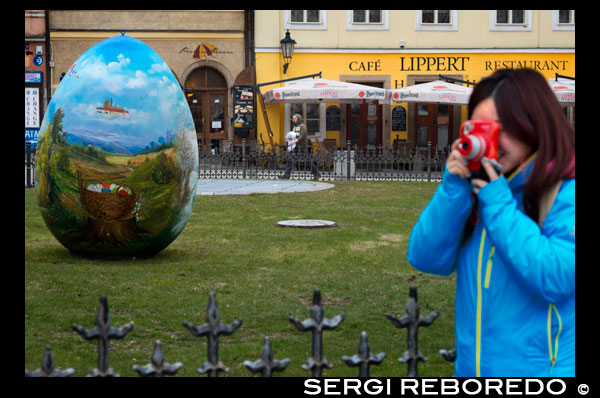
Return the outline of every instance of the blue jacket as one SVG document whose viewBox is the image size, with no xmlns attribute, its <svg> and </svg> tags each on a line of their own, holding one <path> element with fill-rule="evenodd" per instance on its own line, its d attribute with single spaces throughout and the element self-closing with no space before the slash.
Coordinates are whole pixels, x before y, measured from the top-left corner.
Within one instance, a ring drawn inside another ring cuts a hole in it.
<svg viewBox="0 0 600 398">
<path fill-rule="evenodd" d="M 407 256 L 408 262 L 420 271 L 447 276 L 456 271 L 455 323 L 457 358 L 455 365 L 455 377 L 481 376 L 486 377 L 518 376 L 523 377 L 575 376 L 575 179 L 564 180 L 554 202 L 541 228 L 523 212 L 522 202 L 524 185 L 533 167 L 535 154 L 509 177 L 501 177 L 482 188 L 478 194 L 478 209 L 479 221 L 469 239 L 462 243 L 464 226 L 470 214 L 473 202 L 471 183 L 444 170 L 443 180 L 411 232 Z"/>
</svg>

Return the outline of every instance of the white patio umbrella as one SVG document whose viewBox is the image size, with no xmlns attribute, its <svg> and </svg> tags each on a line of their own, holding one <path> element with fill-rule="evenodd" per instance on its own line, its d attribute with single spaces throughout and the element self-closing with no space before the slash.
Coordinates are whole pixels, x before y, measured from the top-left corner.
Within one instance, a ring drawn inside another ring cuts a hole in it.
<svg viewBox="0 0 600 398">
<path fill-rule="evenodd" d="M 560 79 L 551 78 L 553 79 L 549 79 L 549 83 L 558 100 L 560 104 L 566 106 L 575 105 L 575 80 L 558 78 Z"/>
<path fill-rule="evenodd" d="M 319 103 L 323 102 L 334 103 L 361 103 L 364 101 L 384 101 L 386 98 L 387 90 L 382 88 L 373 87 L 365 85 L 319 78 L 314 79 L 309 78 L 289 82 L 286 86 L 273 89 L 268 91 L 263 94 L 263 99 L 265 104 L 276 103 Z"/>
<path fill-rule="evenodd" d="M 424 83 L 391 90 L 391 100 L 395 102 L 409 102 L 450 104 L 467 105 L 473 88 L 471 88 L 439 80 Z"/>
</svg>

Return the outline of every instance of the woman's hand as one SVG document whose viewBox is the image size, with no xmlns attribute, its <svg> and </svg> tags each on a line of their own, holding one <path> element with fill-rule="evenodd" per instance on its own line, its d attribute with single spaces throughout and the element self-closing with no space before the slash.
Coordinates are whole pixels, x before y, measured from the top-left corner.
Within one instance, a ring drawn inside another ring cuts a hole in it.
<svg viewBox="0 0 600 398">
<path fill-rule="evenodd" d="M 471 175 L 467 167 L 467 162 L 459 151 L 458 146 L 461 139 L 456 139 L 453 143 L 451 147 L 451 152 L 448 157 L 446 165 L 450 173 L 461 177 L 466 179 Z"/>
<path fill-rule="evenodd" d="M 486 172 L 489 178 L 490 182 L 495 180 L 499 178 L 499 175 L 494 168 L 487 158 L 484 157 L 481 161 L 482 166 Z M 488 182 L 484 180 L 480 179 L 473 179 L 470 183 L 476 187 L 472 190 L 476 195 L 482 187 L 483 188 Z"/>
</svg>

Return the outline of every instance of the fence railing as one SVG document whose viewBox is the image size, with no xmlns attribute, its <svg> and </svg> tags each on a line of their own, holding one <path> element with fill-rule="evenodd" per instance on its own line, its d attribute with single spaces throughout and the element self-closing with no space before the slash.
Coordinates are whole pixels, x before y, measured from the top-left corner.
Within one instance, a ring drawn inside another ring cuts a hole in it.
<svg viewBox="0 0 600 398">
<path fill-rule="evenodd" d="M 378 147 L 365 149 L 353 146 L 348 142 L 345 148 L 319 146 L 314 148 L 308 147 L 298 151 L 288 152 L 286 146 L 275 145 L 272 149 L 266 145 L 243 141 L 239 146 L 228 143 L 207 151 L 199 151 L 199 162 L 198 177 L 204 179 L 234 178 L 245 179 L 276 179 L 282 177 L 289 162 L 294 162 L 291 175 L 291 179 L 312 179 L 311 162 L 315 164 L 319 173 L 319 180 L 327 181 L 344 180 L 382 180 L 405 181 L 429 181 L 440 182 L 448 153 L 448 148 L 438 149 L 433 148 L 430 141 L 425 149 L 402 144 L 393 148 Z M 27 142 L 25 150 L 25 188 L 35 187 L 35 170 L 36 148 Z"/>
<path fill-rule="evenodd" d="M 219 360 L 219 336 L 232 334 L 243 325 L 242 319 L 236 319 L 227 325 L 220 323 L 220 313 L 215 292 L 211 290 L 206 313 L 206 323 L 196 326 L 185 320 L 182 325 L 190 331 L 195 337 L 207 337 L 207 359 L 197 371 L 210 377 L 215 377 L 230 370 Z M 345 318 L 344 314 L 337 315 L 332 318 L 325 318 L 320 289 L 316 288 L 313 294 L 313 300 L 309 312 L 310 318 L 301 321 L 291 316 L 287 318 L 300 332 L 312 332 L 312 355 L 301 368 L 311 372 L 313 377 L 321 377 L 323 369 L 330 369 L 334 366 L 323 357 L 323 332 L 337 329 Z M 71 328 L 85 340 L 96 340 L 98 348 L 97 366 L 87 375 L 91 377 L 120 377 L 109 366 L 109 342 L 113 339 L 123 339 L 134 327 L 134 323 L 130 322 L 120 328 L 112 327 L 107 298 L 102 294 L 96 320 L 96 328 L 86 329 L 81 325 L 73 324 Z M 407 349 L 398 361 L 407 364 L 407 377 L 418 377 L 418 363 L 428 361 L 418 349 L 418 331 L 420 327 L 428 327 L 439 317 L 439 311 L 433 311 L 426 318 L 420 315 L 416 286 L 411 286 L 406 306 L 406 315 L 398 317 L 386 312 L 385 316 L 396 328 L 407 328 Z M 251 373 L 259 373 L 265 377 L 272 376 L 273 371 L 282 372 L 292 362 L 287 358 L 280 360 L 274 359 L 270 338 L 266 336 L 259 359 L 242 361 L 244 365 Z M 341 357 L 348 367 L 359 367 L 359 377 L 369 377 L 371 366 L 380 364 L 385 357 L 386 353 L 370 354 L 367 332 L 362 331 L 360 335 L 358 353 L 350 356 L 345 355 Z M 136 365 L 131 366 L 139 376 L 161 377 L 167 375 L 174 375 L 184 365 L 180 362 L 169 364 L 164 361 L 161 342 L 157 340 L 154 345 L 150 363 L 144 366 Z M 70 377 L 74 372 L 73 367 L 62 370 L 55 366 L 50 346 L 46 345 L 40 368 L 34 371 L 25 370 L 25 377 Z M 453 362 L 456 358 L 456 349 L 448 351 L 442 349 L 439 353 L 448 361 Z"/>
<path fill-rule="evenodd" d="M 31 142 L 27 142 L 25 148 L 25 188 L 33 188 L 35 185 L 35 175 L 36 153 L 36 147 L 32 146 Z"/>
<path fill-rule="evenodd" d="M 296 151 L 288 152 L 286 146 L 278 145 L 267 148 L 265 144 L 259 144 L 255 141 L 248 142 L 244 139 L 241 145 L 225 144 L 213 149 L 199 152 L 199 178 L 244 178 L 274 179 L 282 176 L 289 162 L 294 162 L 291 179 L 312 179 L 311 162 L 316 165 L 320 180 L 378 180 L 423 181 L 441 181 L 443 170 L 448 154 L 448 148 L 438 149 L 432 147 L 431 142 L 422 148 L 401 144 L 392 148 L 377 147 L 365 148 L 354 146 L 348 141 L 345 148 L 331 147 L 322 145 L 306 147 Z"/>
</svg>

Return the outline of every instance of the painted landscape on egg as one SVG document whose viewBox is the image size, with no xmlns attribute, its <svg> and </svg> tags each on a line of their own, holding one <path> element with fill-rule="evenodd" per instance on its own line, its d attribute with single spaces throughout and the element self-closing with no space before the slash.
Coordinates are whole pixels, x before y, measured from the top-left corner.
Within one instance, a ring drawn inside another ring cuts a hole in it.
<svg viewBox="0 0 600 398">
<path fill-rule="evenodd" d="M 112 255 L 149 254 L 162 250 L 180 233 L 189 218 L 194 201 L 198 165 L 196 136 L 188 105 L 172 72 L 154 51 L 138 40 L 122 36 L 106 40 L 91 48 L 78 60 L 64 77 L 52 98 L 40 130 L 36 167 L 38 198 L 43 218 L 55 237 L 65 246 L 75 252 Z"/>
</svg>

